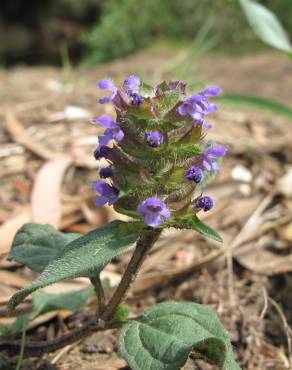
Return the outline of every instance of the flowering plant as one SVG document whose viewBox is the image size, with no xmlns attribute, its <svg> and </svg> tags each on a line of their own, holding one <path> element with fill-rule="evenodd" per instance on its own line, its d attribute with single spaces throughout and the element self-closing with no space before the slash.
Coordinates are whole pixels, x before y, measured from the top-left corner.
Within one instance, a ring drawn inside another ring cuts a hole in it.
<svg viewBox="0 0 292 370">
<path fill-rule="evenodd" d="M 128 222 L 115 221 L 83 236 L 59 233 L 47 225 L 27 224 L 20 229 L 13 243 L 10 258 L 23 263 L 33 270 L 41 272 L 40 276 L 27 287 L 14 294 L 8 305 L 8 312 L 12 311 L 25 297 L 40 288 L 67 278 L 88 277 L 94 287 L 98 303 L 97 314 L 71 333 L 41 345 L 32 343 L 26 345 L 26 351 L 32 353 L 53 350 L 76 340 L 93 331 L 117 327 L 121 329 L 119 339 L 119 352 L 133 370 L 155 369 L 177 370 L 182 367 L 193 350 L 202 357 L 223 369 L 240 369 L 234 360 L 229 336 L 213 311 L 202 305 L 190 302 L 167 302 L 158 304 L 150 308 L 141 316 L 129 319 L 120 305 L 146 256 L 165 228 L 192 229 L 217 241 L 221 241 L 219 234 L 199 220 L 198 214 L 209 211 L 214 205 L 213 199 L 203 193 L 204 186 L 219 170 L 219 160 L 226 154 L 226 148 L 205 139 L 207 130 L 212 126 L 206 121 L 208 115 L 217 110 L 216 106 L 210 99 L 219 94 L 221 90 L 214 85 L 187 98 L 185 84 L 181 81 L 164 82 L 154 87 L 144 84 L 137 76 L 129 76 L 124 82 L 122 88 L 116 87 L 112 80 L 102 80 L 97 84 L 106 96 L 99 100 L 101 104 L 111 103 L 115 106 L 116 118 L 105 115 L 94 119 L 91 123 L 104 128 L 104 133 L 98 139 L 98 145 L 94 152 L 96 160 L 104 158 L 109 165 L 99 170 L 99 177 L 104 181 L 95 181 L 92 185 L 97 195 L 96 206 L 113 205 L 116 211 L 131 217 Z M 136 241 L 136 246 L 128 265 L 116 290 L 107 303 L 99 273 L 114 257 L 122 253 Z M 45 254 L 42 248 L 54 239 L 54 246 L 49 254 Z M 32 244 L 37 252 L 37 258 L 31 252 Z M 9 350 L 14 346 L 3 343 L 4 347 Z"/>
</svg>

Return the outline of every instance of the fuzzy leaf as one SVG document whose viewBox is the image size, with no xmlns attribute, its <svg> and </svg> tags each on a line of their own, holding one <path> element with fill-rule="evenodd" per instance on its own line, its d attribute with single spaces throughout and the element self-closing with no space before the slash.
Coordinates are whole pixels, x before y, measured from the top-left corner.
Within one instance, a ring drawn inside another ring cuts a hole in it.
<svg viewBox="0 0 292 370">
<path fill-rule="evenodd" d="M 56 230 L 53 226 L 46 224 L 27 223 L 20 228 L 15 237 L 12 244 L 12 248 L 7 259 L 16 261 L 28 267 L 33 271 L 42 272 L 46 266 L 58 256 L 66 246 L 69 243 L 81 236 L 81 234 L 73 233 L 62 233 Z"/>
<path fill-rule="evenodd" d="M 61 294 L 60 293 L 56 294 L 48 293 L 41 291 L 33 293 L 32 296 L 33 311 L 29 314 L 24 314 L 19 316 L 7 330 L 6 335 L 19 333 L 32 321 L 39 316 L 48 312 L 59 310 L 66 310 L 70 311 L 75 312 L 81 309 L 81 307 L 85 305 L 88 299 L 94 291 L 94 289 L 91 285 L 87 287 L 76 291 L 76 290 L 68 292 Z"/>
<path fill-rule="evenodd" d="M 8 304 L 7 309 L 9 313 L 22 301 L 31 293 L 38 289 L 65 279 L 78 277 L 82 276 L 86 277 L 95 276 L 111 261 L 111 259 L 125 251 L 130 245 L 136 241 L 139 231 L 137 222 L 128 223 L 120 221 L 113 221 L 113 222 L 101 228 L 92 231 L 68 244 L 59 257 L 48 265 L 40 276 L 27 287 L 22 289 L 12 296 Z"/>
<path fill-rule="evenodd" d="M 188 228 L 194 229 L 195 230 L 204 236 L 205 236 L 216 241 L 221 242 L 223 241 L 221 237 L 217 232 L 207 225 L 200 220 L 197 216 L 193 216 L 189 222 L 188 223 Z"/>
<path fill-rule="evenodd" d="M 292 47 L 290 43 L 287 35 L 281 24 L 275 14 L 261 4 L 258 3 L 251 0 L 239 0 L 248 21 L 253 30 L 260 39 L 267 44 L 273 47 L 287 52 L 292 56 Z"/>
<path fill-rule="evenodd" d="M 33 293 L 32 298 L 33 305 L 34 309 L 32 314 L 34 318 L 42 314 L 53 311 L 60 310 L 66 310 L 74 312 L 78 311 L 81 307 L 85 305 L 89 297 L 93 294 L 94 290 L 93 286 L 89 286 L 85 288 L 78 291 L 72 291 L 61 294 L 59 293 L 48 293 L 40 291 Z"/>
<path fill-rule="evenodd" d="M 121 355 L 128 363 L 133 370 L 179 370 L 185 363 L 191 351 L 193 350 L 205 358 L 214 363 L 221 369 L 228 370 L 240 370 L 234 359 L 230 338 L 228 334 L 218 319 L 217 314 L 206 306 L 189 302 L 165 302 L 156 305 L 147 310 L 142 316 L 131 321 L 125 324 L 122 328 L 119 339 L 119 350 Z"/>
</svg>

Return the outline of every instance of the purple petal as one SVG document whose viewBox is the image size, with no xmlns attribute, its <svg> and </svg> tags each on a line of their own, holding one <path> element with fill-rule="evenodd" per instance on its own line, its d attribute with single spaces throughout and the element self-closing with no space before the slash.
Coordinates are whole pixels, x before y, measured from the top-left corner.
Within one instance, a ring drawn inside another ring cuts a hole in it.
<svg viewBox="0 0 292 370">
<path fill-rule="evenodd" d="M 204 159 L 202 164 L 204 169 L 209 170 L 207 171 L 211 171 L 212 167 L 210 163 L 206 160 L 205 161 Z"/>
<path fill-rule="evenodd" d="M 114 85 L 112 80 L 108 79 L 104 79 L 104 80 L 99 81 L 97 84 L 98 87 L 103 90 L 114 91 L 117 89 Z"/>
<path fill-rule="evenodd" d="M 160 213 L 162 217 L 163 216 L 165 218 L 170 218 L 171 216 L 171 214 L 168 208 L 166 207 L 164 207 Z"/>
<path fill-rule="evenodd" d="M 129 90 L 133 92 L 138 92 L 141 85 L 141 81 L 140 80 L 137 76 L 131 75 L 124 81 L 124 86 Z"/>
<path fill-rule="evenodd" d="M 161 217 L 168 218 L 172 217 L 171 216 L 170 212 L 166 206 L 166 204 L 158 198 L 153 197 L 145 200 L 138 205 L 137 210 L 143 217 L 144 215 L 144 222 L 148 225 L 152 227 L 156 227 L 161 225 L 164 221 Z"/>
<path fill-rule="evenodd" d="M 92 182 L 92 186 L 95 190 L 99 196 L 96 201 L 96 204 L 99 206 L 103 205 L 107 202 L 110 206 L 111 205 L 116 202 L 117 198 L 118 200 L 118 195 L 119 191 L 114 187 L 113 187 L 107 183 L 98 181 Z"/>
<path fill-rule="evenodd" d="M 148 225 L 152 227 L 156 227 L 160 226 L 163 222 L 160 216 L 159 215 L 150 213 L 151 214 L 147 214 L 144 218 L 144 222 Z"/>
<path fill-rule="evenodd" d="M 109 132 L 103 135 L 98 137 L 100 147 L 101 146 L 106 146 L 113 138 L 113 136 L 111 132 Z"/>
<path fill-rule="evenodd" d="M 117 141 L 119 142 L 122 141 L 123 137 L 124 139 L 124 132 L 120 129 L 119 128 L 118 132 L 113 135 L 113 138 Z"/>
<path fill-rule="evenodd" d="M 111 97 L 105 97 L 100 99 L 99 98 L 99 103 L 102 104 L 108 103 L 112 100 Z"/>
<path fill-rule="evenodd" d="M 114 128 L 117 124 L 113 121 L 111 117 L 107 115 L 103 115 L 99 117 L 94 119 L 94 123 L 98 125 L 100 125 L 104 127 L 110 128 L 114 126 Z"/>
<path fill-rule="evenodd" d="M 212 125 L 206 122 L 203 122 L 202 126 L 204 129 L 208 129 L 212 128 Z"/>
<path fill-rule="evenodd" d="M 218 145 L 214 145 L 207 149 L 205 153 L 208 158 L 218 158 L 222 157 L 226 154 L 227 150 L 228 149 L 223 146 Z"/>
<path fill-rule="evenodd" d="M 218 163 L 217 162 L 213 162 L 212 165 L 212 170 L 217 173 L 219 171 L 220 167 Z"/>
<path fill-rule="evenodd" d="M 183 103 L 178 107 L 178 113 L 182 116 L 188 115 L 188 111 L 187 104 Z"/>
<path fill-rule="evenodd" d="M 96 198 L 95 203 L 96 207 L 101 207 L 105 205 L 108 201 L 108 199 L 104 196 L 100 196 Z"/>
<path fill-rule="evenodd" d="M 92 187 L 98 194 L 102 194 L 104 190 L 104 186 L 106 183 L 99 181 L 95 181 L 92 183 Z"/>
<path fill-rule="evenodd" d="M 97 84 L 97 86 L 103 90 L 106 90 L 112 92 L 112 94 L 108 97 L 103 98 L 99 99 L 99 102 L 102 104 L 107 103 L 114 100 L 117 94 L 117 92 L 118 88 L 113 85 L 113 82 L 114 81 L 105 79 L 100 81 Z"/>
<path fill-rule="evenodd" d="M 194 120 L 195 121 L 199 121 L 199 122 L 204 120 L 204 114 L 201 112 L 195 111 L 189 115 L 191 115 L 191 116 Z"/>
<path fill-rule="evenodd" d="M 221 93 L 222 90 L 217 86 L 216 85 L 212 85 L 212 86 L 206 88 L 203 92 L 204 95 L 207 96 L 216 96 Z"/>
</svg>

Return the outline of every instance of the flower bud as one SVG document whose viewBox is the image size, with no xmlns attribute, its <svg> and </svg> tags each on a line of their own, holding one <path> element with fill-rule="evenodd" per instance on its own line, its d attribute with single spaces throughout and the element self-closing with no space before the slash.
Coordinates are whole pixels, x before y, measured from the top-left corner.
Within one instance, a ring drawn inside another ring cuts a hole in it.
<svg viewBox="0 0 292 370">
<path fill-rule="evenodd" d="M 195 209 L 200 210 L 202 209 L 205 213 L 206 212 L 213 208 L 214 204 L 214 203 L 211 197 L 207 196 L 199 196 L 195 201 L 195 206 L 194 204 Z"/>
<path fill-rule="evenodd" d="M 150 147 L 156 148 L 162 145 L 163 141 L 164 141 L 164 137 L 163 136 L 159 131 L 155 130 L 150 132 L 145 132 L 145 137 L 147 142 Z"/>
</svg>

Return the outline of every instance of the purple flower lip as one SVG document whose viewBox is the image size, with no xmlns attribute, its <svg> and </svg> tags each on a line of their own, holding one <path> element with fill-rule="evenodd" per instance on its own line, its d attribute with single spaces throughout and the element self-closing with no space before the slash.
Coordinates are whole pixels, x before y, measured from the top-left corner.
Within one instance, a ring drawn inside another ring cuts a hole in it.
<svg viewBox="0 0 292 370">
<path fill-rule="evenodd" d="M 164 141 L 164 137 L 159 131 L 155 130 L 149 132 L 145 132 L 144 136 L 145 136 L 147 142 L 150 147 L 156 148 L 162 145 Z"/>
<path fill-rule="evenodd" d="M 108 91 L 111 93 L 109 97 L 105 97 L 98 100 L 101 104 L 108 103 L 111 101 L 115 102 L 115 100 L 117 97 L 118 88 L 115 86 L 114 85 L 112 80 L 108 79 L 103 79 L 97 83 L 97 85 L 100 89 Z"/>
<path fill-rule="evenodd" d="M 170 218 L 171 216 L 170 212 L 165 203 L 158 198 L 153 197 L 145 200 L 138 205 L 137 212 L 141 214 L 144 218 L 144 222 L 149 226 L 153 227 L 157 227 L 164 223 L 164 219 L 166 218 Z"/>
<path fill-rule="evenodd" d="M 194 125 L 203 127 L 204 128 L 210 128 L 209 124 L 205 122 L 205 116 L 217 110 L 217 108 L 215 104 L 208 101 L 208 97 L 211 96 L 213 97 L 217 95 L 221 92 L 220 88 L 216 86 L 210 86 L 201 92 L 194 94 L 189 98 L 182 102 L 178 108 L 178 113 L 182 116 L 186 116 L 188 115 L 194 119 Z"/>
<path fill-rule="evenodd" d="M 208 171 L 218 172 L 220 167 L 219 166 L 219 165 L 215 160 L 222 157 L 226 154 L 227 150 L 227 148 L 223 146 L 217 145 L 210 145 L 212 146 L 208 147 L 202 155 L 202 167 Z"/>
<path fill-rule="evenodd" d="M 117 122 L 113 121 L 111 117 L 107 115 L 103 115 L 98 118 L 94 119 L 94 123 L 101 126 L 106 127 L 106 129 L 103 136 L 99 136 L 99 144 L 103 146 L 105 146 L 112 140 L 121 141 L 124 137 L 124 133 L 120 128 Z"/>
<path fill-rule="evenodd" d="M 92 183 L 92 186 L 94 190 L 95 190 L 98 195 L 98 196 L 95 203 L 97 207 L 100 207 L 106 204 L 110 205 L 114 204 L 117 200 L 118 198 L 119 190 L 112 186 L 107 183 L 103 182 L 96 181 Z"/>
<path fill-rule="evenodd" d="M 203 178 L 203 173 L 201 169 L 195 166 L 191 166 L 187 171 L 185 175 L 186 179 L 191 180 L 189 181 L 194 181 L 196 183 L 200 183 Z"/>
<path fill-rule="evenodd" d="M 208 196 L 200 196 L 195 200 L 195 204 L 194 208 L 199 210 L 203 210 L 205 212 L 209 211 L 214 206 L 214 202 L 212 198 Z"/>
<path fill-rule="evenodd" d="M 142 103 L 144 99 L 139 93 L 139 92 L 141 85 L 141 81 L 137 76 L 131 75 L 125 80 L 123 85 L 126 93 L 130 99 L 133 106 L 137 106 L 137 107 Z"/>
</svg>

